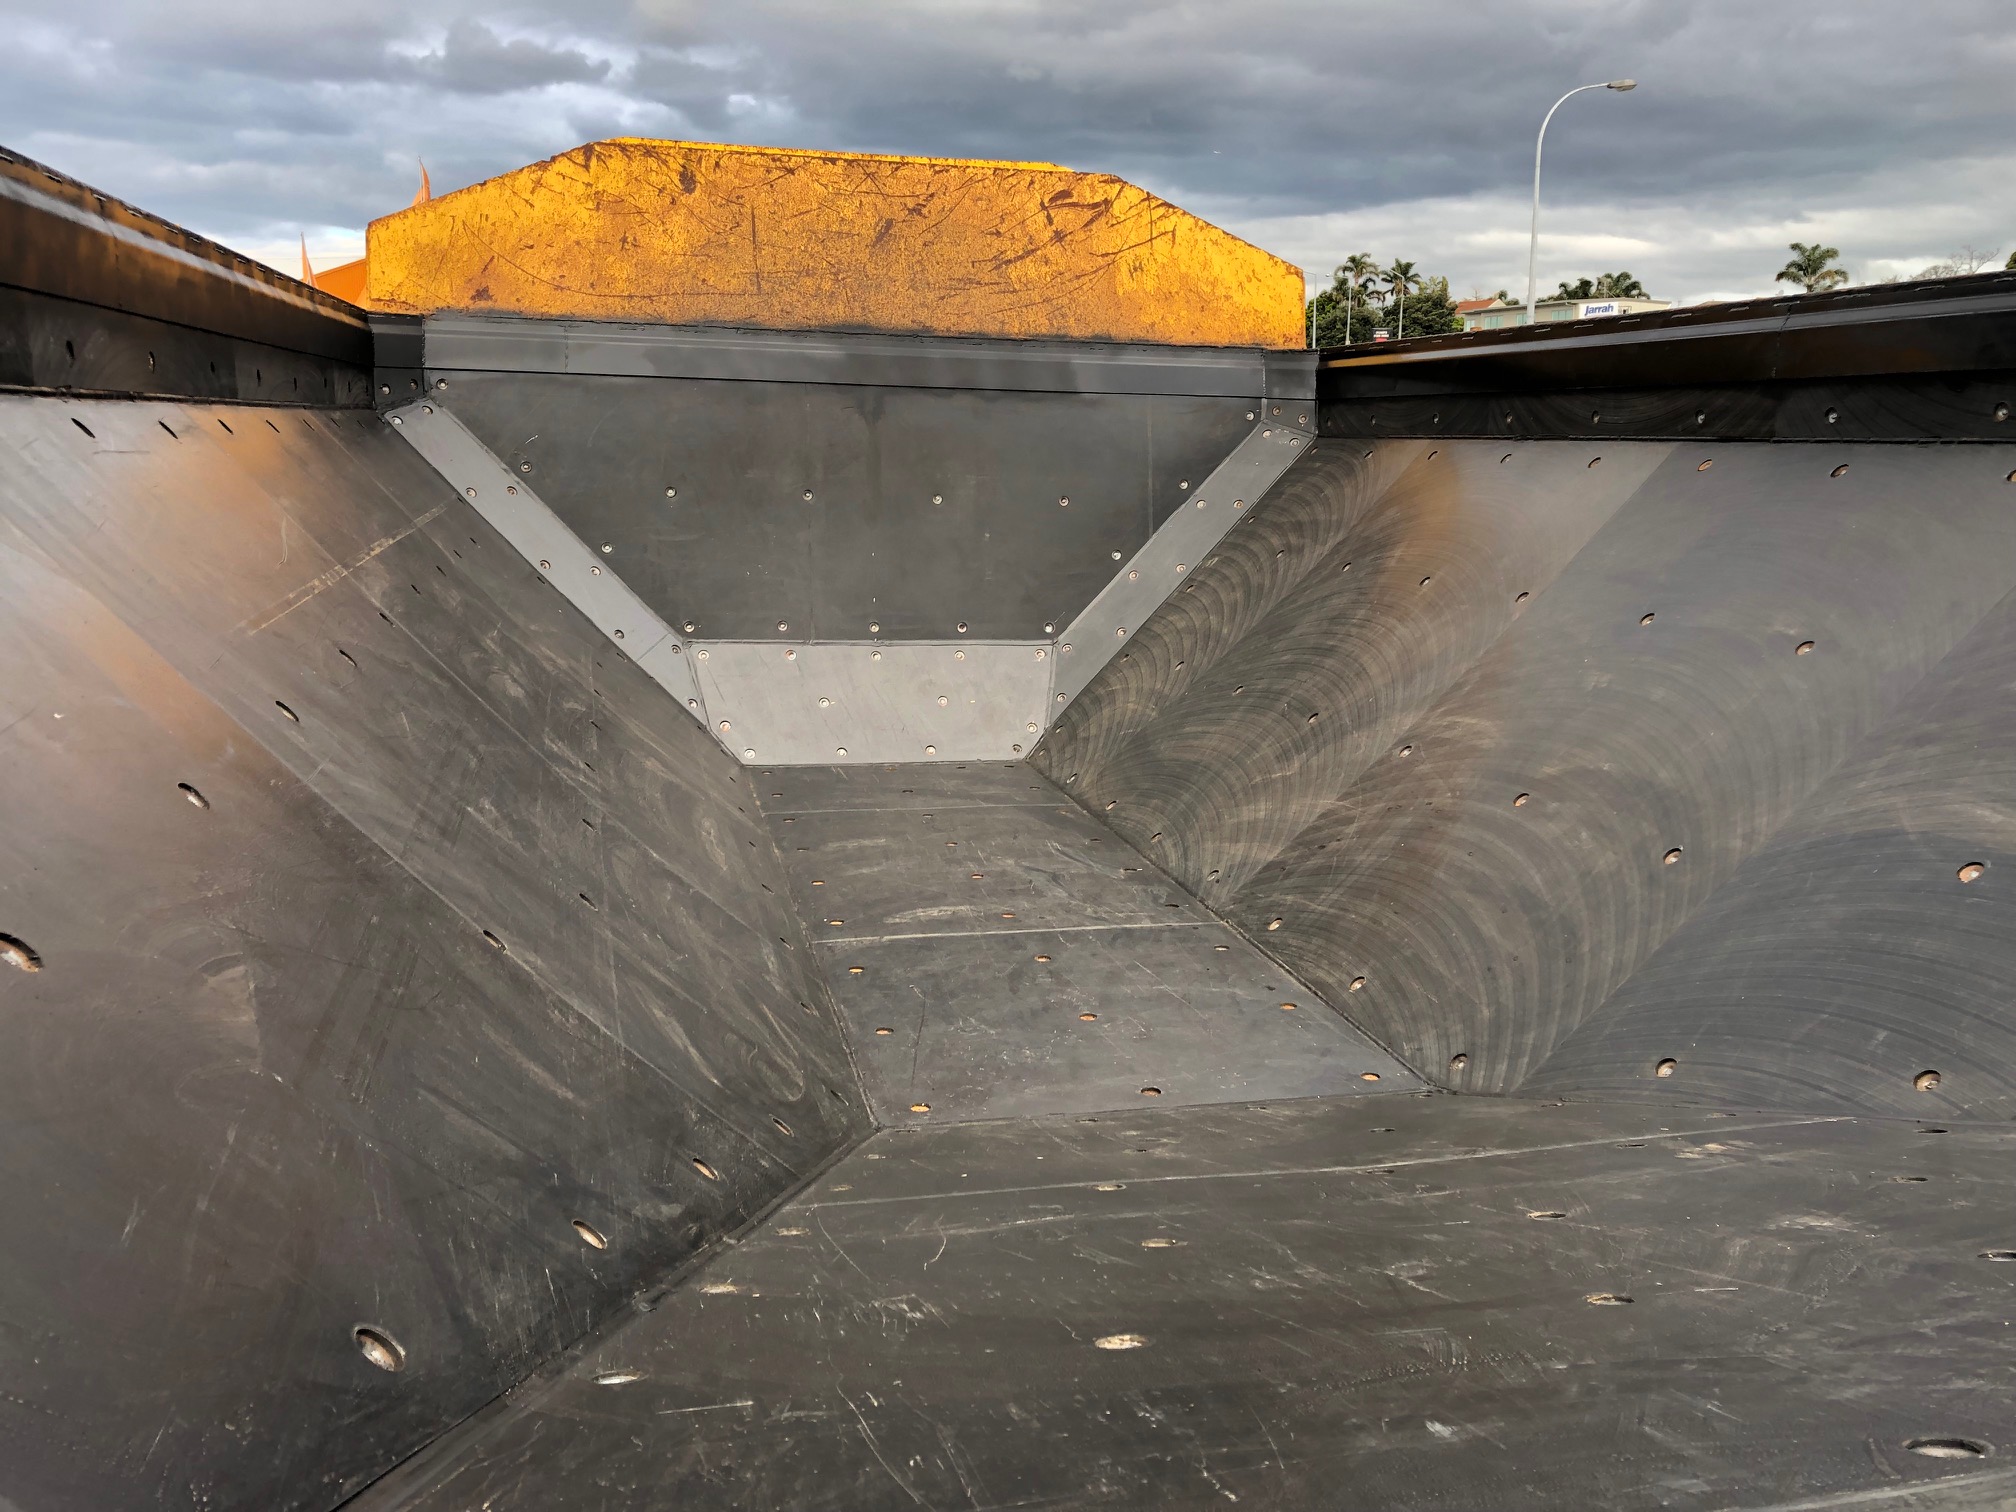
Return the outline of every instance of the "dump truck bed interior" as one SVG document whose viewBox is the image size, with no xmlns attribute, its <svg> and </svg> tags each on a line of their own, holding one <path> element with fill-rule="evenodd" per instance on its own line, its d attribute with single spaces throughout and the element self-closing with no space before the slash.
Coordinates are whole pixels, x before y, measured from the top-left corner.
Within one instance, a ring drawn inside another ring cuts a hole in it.
<svg viewBox="0 0 2016 1512">
<path fill-rule="evenodd" d="M 0 1507 L 419 1512 L 788 1508 L 1984 1509 L 2016 1505 L 2016 1203 L 2016 273 L 1309 353 L 1297 270 L 1127 183 L 1041 164 L 872 158 L 624 140 L 597 144 L 374 222 L 357 305 L 293 281 L 20 157 L 0 157 L 0 1196 Z"/>
</svg>

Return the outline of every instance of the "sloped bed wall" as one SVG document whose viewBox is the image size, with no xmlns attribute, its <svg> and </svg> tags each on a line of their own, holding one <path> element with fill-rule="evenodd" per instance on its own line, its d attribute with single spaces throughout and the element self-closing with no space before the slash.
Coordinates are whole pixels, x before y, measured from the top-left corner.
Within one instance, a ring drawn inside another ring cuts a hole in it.
<svg viewBox="0 0 2016 1512">
<path fill-rule="evenodd" d="M 0 1276 L 0 1496 L 11 1505 L 326 1507 L 361 1486 L 796 1187 L 867 1129 L 866 1108 L 751 789 L 732 760 L 517 557 L 376 415 L 351 411 L 0 396 L 0 806 L 0 1102 L 7 1130 Z"/>
<path fill-rule="evenodd" d="M 2015 448 L 1992 446 L 1333 440 L 1320 442 L 1076 702 L 1035 753 L 1035 764 L 1424 1073 L 1457 1090 L 1663 1099 L 1697 1104 L 2001 1118 L 2011 1113 L 2016 1034 L 2005 987 L 2016 975 L 2008 601 L 2016 581 Z"/>
</svg>

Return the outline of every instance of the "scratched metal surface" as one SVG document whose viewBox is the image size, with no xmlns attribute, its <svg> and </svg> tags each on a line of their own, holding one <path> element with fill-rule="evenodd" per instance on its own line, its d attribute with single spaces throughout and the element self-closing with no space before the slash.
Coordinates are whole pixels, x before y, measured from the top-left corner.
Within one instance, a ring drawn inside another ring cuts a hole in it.
<svg viewBox="0 0 2016 1512">
<path fill-rule="evenodd" d="M 2006 1321 L 2013 1268 L 1976 1257 L 2012 1236 L 2003 1178 L 2016 1133 L 1982 1126 L 1930 1137 L 1917 1125 L 1404 1095 L 887 1132 L 855 1152 L 745 1244 L 363 1498 L 365 1512 L 549 1509 L 1134 1507 L 1415 1508 L 1431 1511 L 2006 1506 L 2016 1481 L 2007 1465 Z M 1972 1439 L 1989 1452 L 1980 1460 L 1927 1457 L 1905 1447 L 1921 1438 Z"/>
<path fill-rule="evenodd" d="M 1467 442 L 1325 443 L 1265 503 L 1038 748 L 1037 765 L 1333 1001 L 1350 988 L 1352 1015 L 1413 1066 L 1463 1091 L 1512 1091 L 1558 1050 L 1567 1058 L 1533 1086 L 1789 1107 L 1906 1111 L 1917 1072 L 1959 1066 L 1939 1105 L 2005 1117 L 1997 988 L 2016 968 L 1990 919 L 1998 884 L 1959 885 L 1956 868 L 2005 854 L 1994 763 L 1973 753 L 2005 701 L 2001 622 L 1983 622 L 2016 580 L 2016 524 L 2008 481 L 2016 448 Z M 1813 804 L 1812 824 L 1850 828 L 1821 849 L 1760 855 Z M 1694 1047 L 1706 1078 L 1656 1077 L 1660 1043 Z M 1957 995 L 1935 988 L 1914 964 L 1943 954 Z M 1918 687 L 1947 689 L 1917 716 L 1895 713 Z"/>
<path fill-rule="evenodd" d="M 851 1033 L 865 1088 L 881 1123 L 898 1125 L 1125 1108 L 1146 1100 L 1183 1105 L 1413 1088 L 1418 1080 L 1250 943 L 1195 902 L 1124 841 L 1023 765 L 986 764 L 774 771 L 758 786 L 800 910 Z"/>
<path fill-rule="evenodd" d="M 866 1128 L 866 1110 L 751 790 L 727 757 L 368 413 L 0 398 L 0 642 L 0 931 L 21 947 L 0 953 L 0 1115 L 8 1134 L 0 1190 L 16 1221 L 0 1241 L 0 1498 L 15 1506 L 327 1507 L 487 1400 L 619 1303 L 778 1198 Z M 385 1329 L 407 1353 L 397 1374 L 367 1364 L 351 1334 L 358 1324 Z"/>
<path fill-rule="evenodd" d="M 554 511 L 586 542 L 609 545 L 613 570 L 664 619 L 706 640 L 951 640 L 962 631 L 976 640 L 1042 640 L 1071 621 L 1154 529 L 1250 430 L 1253 398 L 1051 393 L 455 371 L 436 395 L 510 468 L 523 471 Z"/>
<path fill-rule="evenodd" d="M 1589 1022 L 1567 1037 L 1528 1079 L 1527 1086 L 1565 1095 L 1655 1098 L 1721 1106 L 1832 1104 L 1888 1114 L 2005 1119 L 2016 1117 L 2016 1027 L 2007 1008 L 2016 970 L 2016 751 L 2010 702 L 2016 690 L 2016 595 L 2006 595 L 1846 757 L 1784 824 Z M 1665 1079 L 1647 1073 L 1667 1058 L 1676 1062 Z"/>
</svg>

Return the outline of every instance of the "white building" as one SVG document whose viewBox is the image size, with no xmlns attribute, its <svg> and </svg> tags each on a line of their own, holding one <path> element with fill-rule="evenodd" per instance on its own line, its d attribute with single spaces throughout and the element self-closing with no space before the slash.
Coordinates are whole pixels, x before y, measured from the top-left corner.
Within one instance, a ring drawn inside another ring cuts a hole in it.
<svg viewBox="0 0 2016 1512">
<path fill-rule="evenodd" d="M 1666 310 L 1672 307 L 1673 301 L 1641 298 L 1542 299 L 1535 306 L 1536 323 L 1544 323 L 1625 315 Z M 1457 308 L 1467 330 L 1510 328 L 1527 323 L 1523 306 L 1512 305 L 1493 299 L 1458 301 Z"/>
</svg>

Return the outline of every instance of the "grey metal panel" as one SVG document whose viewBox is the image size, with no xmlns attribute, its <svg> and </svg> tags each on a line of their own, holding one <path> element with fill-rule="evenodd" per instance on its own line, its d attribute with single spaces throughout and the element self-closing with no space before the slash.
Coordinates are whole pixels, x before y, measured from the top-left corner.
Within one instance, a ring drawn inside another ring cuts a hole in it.
<svg viewBox="0 0 2016 1512">
<path fill-rule="evenodd" d="M 0 387 L 107 396 L 183 396 L 276 405 L 356 405 L 369 401 L 370 374 L 367 369 L 226 334 L 192 331 L 171 322 L 27 290 L 0 286 Z"/>
<path fill-rule="evenodd" d="M 1264 397 L 1270 400 L 1314 401 L 1317 393 L 1316 373 L 1318 354 L 1313 351 L 1278 351 L 1265 354 L 1265 378 Z"/>
<path fill-rule="evenodd" d="M 1069 790 L 1171 868 L 1333 1001 L 1357 978 L 1352 1015 L 1409 1062 L 1467 1091 L 1511 1089 L 1650 960 L 2016 580 L 2008 448 L 1590 447 L 1410 443 L 1413 468 L 1334 539 L 1297 524 L 1273 551 L 1227 551 L 1195 586 L 1205 608 L 1165 610 L 1166 638 L 1109 669 L 1109 687 L 1038 764 L 1081 781 Z M 1809 1033 L 1839 1042 L 1876 1105 L 1893 1106 L 1895 1071 L 1868 1054 L 1860 1028 L 1826 1029 L 1824 1015 Z M 1643 1077 L 1644 1025 L 1611 1044 L 1627 1061 L 1606 1073 L 1581 1060 L 1574 1075 L 1610 1089 Z M 1509 480 L 1528 470 L 1525 503 L 1501 511 L 1488 484 L 1501 470 Z M 1337 470 L 1343 500 L 1364 463 L 1327 445 L 1315 464 Z"/>
<path fill-rule="evenodd" d="M 1314 396 L 1314 353 L 1271 353 L 1259 349 L 911 336 L 835 331 L 786 332 L 612 322 L 436 315 L 425 321 L 426 366 L 438 371 L 479 371 L 1094 394 L 1252 397 L 1263 392 Z"/>
<path fill-rule="evenodd" d="M 1163 612 L 1133 635 L 1124 661 L 1070 709 L 1039 751 L 1038 764 L 1057 781 L 1117 805 L 1110 821 L 1208 901 L 1228 900 L 1363 768 L 1398 747 L 1401 732 L 1512 623 L 1666 454 L 1664 447 L 1634 448 L 1589 469 L 1587 453 L 1569 458 L 1462 442 L 1439 447 L 1387 444 L 1371 451 L 1326 441 L 1203 563 Z"/>
<path fill-rule="evenodd" d="M 932 795 L 892 797 L 887 808 L 803 813 L 771 805 L 768 819 L 792 876 L 792 889 L 815 943 L 1110 926 L 1155 927 L 1209 922 L 1211 916 L 1118 838 L 1059 798 L 1049 807 L 975 805 L 940 808 Z"/>
<path fill-rule="evenodd" d="M 65 301 L 264 348 L 323 360 L 333 373 L 359 376 L 370 366 L 371 338 L 363 311 L 231 250 L 16 154 L 0 150 L 0 244 L 6 252 L 0 284 Z"/>
<path fill-rule="evenodd" d="M 274 416 L 128 404 L 77 406 L 25 400 L 0 408 L 0 444 L 16 443 L 21 461 L 0 491 L 20 525 L 76 579 L 120 606 L 125 619 L 278 753 L 308 783 L 564 996 L 706 1102 L 741 1118 L 759 1144 L 775 1135 L 767 1111 L 781 1084 L 747 1056 L 749 1035 L 786 1058 L 810 1054 L 844 1076 L 844 1050 L 832 1025 L 804 1020 L 808 970 L 788 908 L 764 880 L 766 838 L 737 765 L 692 728 L 649 727 L 670 744 L 620 738 L 647 727 L 610 718 L 619 706 L 663 698 L 641 670 L 602 647 L 601 639 L 375 416 Z M 566 863 L 576 830 L 596 826 L 583 867 L 623 836 L 646 844 L 653 884 L 690 901 L 696 933 L 668 958 L 664 925 L 586 906 L 597 882 Z M 684 983 L 660 996 L 611 994 L 611 978 L 629 969 Z M 451 515 L 461 529 L 444 541 L 426 532 Z M 88 412 L 99 435 L 87 438 L 67 417 Z M 823 1113 L 801 1106 L 800 1119 L 815 1127 Z"/>
<path fill-rule="evenodd" d="M 606 1337 L 473 1432 L 444 1443 L 361 1504 L 370 1512 L 548 1512 L 652 1506 L 844 1509 L 1046 1506 L 1338 1508 L 1727 1512 L 1734 1508 L 1982 1509 L 2007 1505 L 2006 1271 L 1975 1256 L 2006 1241 L 2007 1129 L 1975 1128 L 1927 1139 L 1908 1124 L 1811 1122 L 1449 1098 L 1376 1097 L 883 1133 L 651 1314 Z M 1986 1458 L 1930 1458 L 1905 1447 L 1926 1437 L 1976 1441 Z"/>
<path fill-rule="evenodd" d="M 922 797 L 936 810 L 981 806 L 1032 806 L 1052 809 L 1059 803 L 1057 789 L 1020 761 L 1001 763 L 959 763 L 931 766 L 910 765 L 863 769 L 838 765 L 755 772 L 757 794 L 770 816 L 892 807 L 913 797 Z"/>
<path fill-rule="evenodd" d="M 1056 701 L 1067 705 L 1120 650 L 1123 643 L 1172 594 L 1178 591 L 1187 575 L 1246 514 L 1311 444 L 1313 406 L 1306 406 L 1287 421 L 1266 417 L 1158 526 L 1157 530 L 1059 636 Z"/>
<path fill-rule="evenodd" d="M 849 1025 L 872 1103 L 883 1120 L 900 1123 L 1100 1110 L 1155 1097 L 1188 1103 L 1418 1086 L 1413 1076 L 1186 895 L 1103 825 L 1085 816 L 1028 769 L 989 764 L 767 774 L 767 818 L 791 874 L 792 891 Z"/>
<path fill-rule="evenodd" d="M 590 549 L 540 500 L 528 481 L 514 476 L 452 413 L 427 400 L 390 410 L 387 419 L 451 487 L 455 488 L 500 535 L 622 652 L 637 660 L 689 712 L 699 691 L 684 646 L 676 634 L 617 577 L 598 552 Z"/>
<path fill-rule="evenodd" d="M 801 644 L 695 641 L 687 658 L 697 673 L 707 716 L 718 739 L 747 764 L 791 765 L 1012 759 L 1034 744 L 1047 706 L 1053 657 L 1047 645 L 971 643 Z"/>
<path fill-rule="evenodd" d="M 963 634 L 986 641 L 1049 639 L 1083 607 L 1249 428 L 1254 399 L 1053 394 L 449 371 L 435 396 L 587 544 L 612 547 L 607 563 L 668 623 L 703 639 L 803 641 L 947 640 Z"/>
<path fill-rule="evenodd" d="M 2009 695 L 2016 682 L 2016 595 L 2006 596 L 1847 757 L 1772 837 L 1594 1016 L 1564 1038 L 1526 1083 L 1551 1093 L 1605 1093 L 1648 1100 L 1866 1111 L 1889 1115 L 2006 1120 L 2016 1115 L 2016 1026 L 2006 1009 L 2016 966 L 2011 877 L 2016 877 L 2016 733 Z M 1655 1069 L 1669 1058 L 1677 1062 L 1665 1079 Z M 1826 653 L 1846 651 L 1829 636 Z"/>
<path fill-rule="evenodd" d="M 869 1101 L 885 1125 L 1021 1117 L 1131 1108 L 1146 1100 L 1181 1105 L 1416 1089 L 1422 1083 L 1233 931 L 1214 921 L 1169 926 L 1153 920 L 1130 927 L 911 935 L 861 941 L 826 939 L 817 946 L 853 1035 Z"/>
<path fill-rule="evenodd" d="M 220 1508 L 326 1508 L 510 1385 L 664 1271 L 753 1216 L 863 1126 L 843 1046 L 803 948 L 776 971 L 750 945 L 751 924 L 797 933 L 780 896 L 762 913 L 759 879 L 777 866 L 730 764 L 683 720 L 668 727 L 637 706 L 665 700 L 627 663 L 595 668 L 594 635 L 370 416 L 18 399 L 0 405 L 0 634 L 10 649 L 0 715 L 0 928 L 35 951 L 40 971 L 0 970 L 0 1096 L 10 1136 L 0 1181 L 10 1211 L 43 1215 L 0 1241 L 0 1497 L 25 1507 L 204 1504 Z M 406 1351 L 397 1375 L 368 1365 L 351 1333 L 380 1327 Z"/>
</svg>

